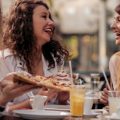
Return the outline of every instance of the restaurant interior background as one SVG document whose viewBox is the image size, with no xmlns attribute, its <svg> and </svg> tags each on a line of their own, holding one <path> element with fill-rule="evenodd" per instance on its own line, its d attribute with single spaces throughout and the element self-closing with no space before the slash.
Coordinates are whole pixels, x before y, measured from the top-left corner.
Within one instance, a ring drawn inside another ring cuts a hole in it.
<svg viewBox="0 0 120 120">
<path fill-rule="evenodd" d="M 107 71 L 108 69 L 109 59 L 113 53 L 119 50 L 119 46 L 115 46 L 115 39 L 114 35 L 111 30 L 110 25 L 112 24 L 114 13 L 114 9 L 116 5 L 120 3 L 120 0 L 44 0 L 51 6 L 51 10 L 53 14 L 55 22 L 57 27 L 56 32 L 58 36 L 56 37 L 59 39 L 65 44 L 70 51 L 72 55 L 72 63 L 74 72 L 84 73 L 99 72 L 101 71 L 101 67 L 102 67 Z M 3 16 L 5 16 L 9 10 L 9 8 L 14 0 L 0 0 L 0 33 L 2 37 L 2 24 Z"/>
</svg>

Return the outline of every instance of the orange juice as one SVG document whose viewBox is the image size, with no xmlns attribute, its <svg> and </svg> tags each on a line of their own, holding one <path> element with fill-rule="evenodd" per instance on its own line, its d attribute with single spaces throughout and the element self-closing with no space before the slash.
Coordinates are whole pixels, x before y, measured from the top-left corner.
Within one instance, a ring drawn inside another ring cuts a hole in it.
<svg viewBox="0 0 120 120">
<path fill-rule="evenodd" d="M 85 89 L 81 89 L 80 86 L 75 87 L 77 86 L 75 86 L 71 88 L 70 95 L 70 111 L 72 116 L 82 116 L 84 112 L 84 108 L 85 94 Z"/>
</svg>

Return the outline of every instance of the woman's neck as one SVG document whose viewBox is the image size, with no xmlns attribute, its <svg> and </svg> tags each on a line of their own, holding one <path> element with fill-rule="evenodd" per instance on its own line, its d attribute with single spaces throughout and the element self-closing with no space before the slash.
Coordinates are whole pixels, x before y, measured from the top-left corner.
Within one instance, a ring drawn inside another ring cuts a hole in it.
<svg viewBox="0 0 120 120">
<path fill-rule="evenodd" d="M 39 50 L 35 50 L 37 51 L 33 54 L 33 56 L 32 60 L 33 58 L 32 62 L 33 60 L 33 65 L 32 70 L 34 75 L 44 75 L 43 68 L 42 57 L 42 53 L 40 49 Z"/>
<path fill-rule="evenodd" d="M 39 62 L 42 60 L 42 52 L 41 47 L 36 46 L 36 50 L 34 51 L 32 55 L 33 57 L 33 61 L 34 63 Z"/>
<path fill-rule="evenodd" d="M 42 60 L 38 62 L 37 62 L 33 65 L 33 69 L 32 70 L 34 75 L 42 75 L 43 76 L 44 75 L 43 64 Z"/>
</svg>

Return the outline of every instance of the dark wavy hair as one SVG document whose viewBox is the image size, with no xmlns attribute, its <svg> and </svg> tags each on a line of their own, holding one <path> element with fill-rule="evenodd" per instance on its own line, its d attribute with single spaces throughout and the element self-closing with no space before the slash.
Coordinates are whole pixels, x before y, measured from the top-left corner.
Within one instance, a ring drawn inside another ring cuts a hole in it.
<svg viewBox="0 0 120 120">
<path fill-rule="evenodd" d="M 120 4 L 116 6 L 118 7 L 115 8 L 115 10 L 120 16 Z"/>
<path fill-rule="evenodd" d="M 14 7 L 12 7 L 11 11 L 6 23 L 7 23 L 5 28 L 7 29 L 4 31 L 3 40 L 4 45 L 8 48 L 25 64 L 26 64 L 28 70 L 31 74 L 33 72 L 32 70 L 32 66 L 33 62 L 32 61 L 33 57 L 38 51 L 36 47 L 35 36 L 34 38 L 33 29 L 33 21 L 32 19 L 33 11 L 37 6 L 41 5 L 48 9 L 49 9 L 46 3 L 43 2 L 39 0 L 18 0 L 18 1 L 14 3 Z M 48 60 L 48 68 L 50 69 L 55 67 L 55 64 L 54 57 L 56 61 L 59 66 L 63 61 L 63 58 L 66 57 L 70 56 L 69 55 L 68 51 L 62 47 L 60 43 L 56 40 L 51 39 L 50 41 L 42 46 L 42 52 L 46 60 L 47 62 Z M 40 50 L 38 54 L 41 52 Z"/>
</svg>

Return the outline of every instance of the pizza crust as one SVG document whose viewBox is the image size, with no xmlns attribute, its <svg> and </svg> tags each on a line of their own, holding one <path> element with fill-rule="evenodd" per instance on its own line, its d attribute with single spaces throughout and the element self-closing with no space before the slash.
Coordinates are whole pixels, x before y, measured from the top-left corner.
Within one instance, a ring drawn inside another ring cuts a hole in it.
<svg viewBox="0 0 120 120">
<path fill-rule="evenodd" d="M 30 84 L 37 85 L 36 81 L 32 80 L 32 78 L 24 75 L 24 76 L 21 74 L 15 74 L 13 78 L 14 80 L 14 82 L 20 82 L 18 81 L 23 82 Z"/>
</svg>

